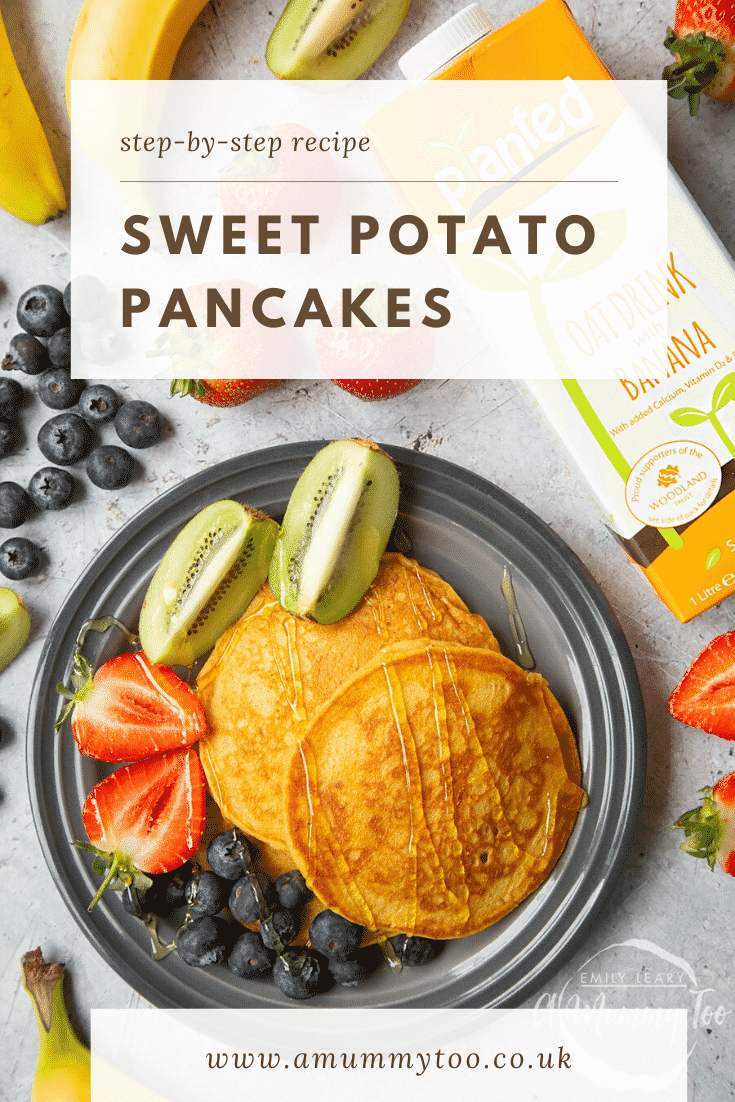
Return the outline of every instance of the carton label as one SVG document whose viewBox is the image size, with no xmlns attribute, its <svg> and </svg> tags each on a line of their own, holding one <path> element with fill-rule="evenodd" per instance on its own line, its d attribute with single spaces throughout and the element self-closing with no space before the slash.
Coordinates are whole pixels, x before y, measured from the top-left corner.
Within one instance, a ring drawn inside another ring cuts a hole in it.
<svg viewBox="0 0 735 1102">
<path fill-rule="evenodd" d="M 641 523 L 653 527 L 676 527 L 687 524 L 703 513 L 713 502 L 720 488 L 722 476 L 720 461 L 710 448 L 692 440 L 673 440 L 650 450 L 633 466 L 625 486 L 626 502 L 630 511 Z"/>
</svg>

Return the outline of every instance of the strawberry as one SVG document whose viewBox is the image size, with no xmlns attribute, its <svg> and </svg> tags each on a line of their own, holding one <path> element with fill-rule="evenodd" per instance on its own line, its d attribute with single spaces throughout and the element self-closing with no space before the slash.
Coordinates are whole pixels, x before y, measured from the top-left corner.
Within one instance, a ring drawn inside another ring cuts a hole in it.
<svg viewBox="0 0 735 1102">
<path fill-rule="evenodd" d="M 677 829 L 684 829 L 685 839 L 680 848 L 692 856 L 705 858 L 713 870 L 716 860 L 726 872 L 735 877 L 735 773 L 731 773 L 718 780 L 714 786 L 702 788 L 703 800 L 702 805 L 682 815 L 673 826 Z"/>
<path fill-rule="evenodd" d="M 386 287 L 374 283 L 355 288 L 352 301 L 358 301 L 363 293 L 369 291 L 362 308 L 374 325 L 364 325 L 357 313 L 353 318 L 351 325 L 343 325 L 342 301 L 335 302 L 329 312 L 331 324 L 315 331 L 314 342 L 320 368 L 326 377 L 350 393 L 368 401 L 389 398 L 407 391 L 419 384 L 423 378 L 404 378 L 409 373 L 425 377 L 435 360 L 435 339 L 432 329 L 417 322 L 413 308 L 413 324 L 406 326 L 389 325 L 386 298 Z M 358 371 L 361 378 L 343 378 Z"/>
<path fill-rule="evenodd" d="M 182 321 L 172 322 L 147 355 L 151 357 L 168 356 L 172 365 L 165 375 L 194 376 L 193 380 L 175 378 L 170 394 L 187 394 L 206 402 L 208 394 L 227 396 L 227 401 L 214 401 L 207 403 L 221 406 L 240 404 L 281 383 L 280 379 L 259 376 L 267 374 L 277 376 L 279 365 L 298 361 L 300 353 L 287 327 L 272 329 L 258 322 L 253 313 L 253 303 L 260 289 L 249 281 L 216 281 L 187 287 L 184 291 L 187 307 L 196 323 L 191 328 Z M 213 325 L 209 325 L 211 303 L 223 303 L 235 312 L 231 323 L 216 307 Z"/>
<path fill-rule="evenodd" d="M 674 28 L 669 27 L 664 43 L 677 60 L 663 70 L 663 78 L 667 80 L 669 94 L 676 99 L 688 97 L 691 115 L 696 115 L 702 91 L 710 97 L 721 102 L 735 102 L 735 0 L 723 0 L 718 4 L 696 0 L 677 0 Z"/>
<path fill-rule="evenodd" d="M 281 380 L 247 379 L 174 379 L 171 384 L 170 395 L 188 395 L 205 404 L 218 407 L 230 407 L 242 404 L 264 392 L 280 385 Z"/>
<path fill-rule="evenodd" d="M 418 385 L 423 380 L 395 379 L 333 379 L 335 383 L 343 389 L 364 400 L 369 401 L 387 399 L 403 393 Z"/>
<path fill-rule="evenodd" d="M 272 156 L 256 152 L 241 152 L 221 173 L 222 182 L 219 187 L 220 203 L 225 214 L 246 216 L 248 236 L 254 235 L 258 216 L 279 215 L 280 219 L 278 244 L 283 253 L 300 253 L 302 242 L 300 225 L 291 221 L 293 215 L 316 215 L 320 221 L 311 227 L 310 240 L 312 252 L 335 218 L 339 204 L 341 186 L 338 180 L 339 173 L 329 152 L 318 148 L 307 150 L 304 145 L 310 139 L 316 144 L 317 136 L 310 130 L 296 123 L 279 123 L 274 128 L 256 127 L 256 136 L 264 138 L 268 146 L 280 144 Z"/>
<path fill-rule="evenodd" d="M 99 782 L 88 795 L 82 810 L 83 821 L 90 843 L 77 841 L 75 845 L 96 855 L 92 871 L 105 876 L 88 909 L 92 910 L 106 889 L 121 890 L 131 885 L 142 890 L 152 885 L 149 875 L 170 872 L 184 864 L 199 847 L 205 824 L 205 783 L 203 771 L 196 752 L 190 748 L 175 750 L 120 768 Z"/>
<path fill-rule="evenodd" d="M 668 702 L 669 713 L 677 719 L 689 725 L 726 739 L 735 740 L 735 630 L 714 638 L 694 660 L 673 691 Z"/>
<path fill-rule="evenodd" d="M 89 663 L 79 653 L 75 654 L 70 689 L 60 684 L 56 689 L 69 701 L 57 722 L 57 730 L 71 711 L 72 730 L 80 751 L 85 756 L 112 763 L 138 761 L 169 750 L 189 746 L 205 733 L 207 724 L 204 711 L 195 694 L 169 667 L 154 664 L 141 652 L 122 654 L 110 660 L 94 674 Z"/>
</svg>

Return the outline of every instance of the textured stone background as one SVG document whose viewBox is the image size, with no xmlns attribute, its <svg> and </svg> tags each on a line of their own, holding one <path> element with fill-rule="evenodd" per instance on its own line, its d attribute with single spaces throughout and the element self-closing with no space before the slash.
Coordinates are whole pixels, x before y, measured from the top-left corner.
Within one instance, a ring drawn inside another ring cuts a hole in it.
<svg viewBox="0 0 735 1102">
<path fill-rule="evenodd" d="M 48 567 L 40 577 L 16 585 L 33 611 L 33 633 L 26 650 L 0 678 L 0 901 L 0 1017 L 5 1054 L 0 1071 L 0 1097 L 27 1099 L 37 1050 L 30 1005 L 19 987 L 19 957 L 38 944 L 46 955 L 72 964 L 71 1000 L 85 1032 L 90 1008 L 146 1005 L 91 947 L 66 910 L 37 844 L 26 791 L 24 742 L 27 699 L 44 637 L 69 587 L 102 543 L 153 496 L 205 467 L 243 451 L 300 439 L 361 435 L 442 456 L 487 477 L 521 500 L 559 532 L 590 570 L 615 610 L 634 655 L 644 692 L 649 732 L 649 768 L 645 807 L 628 865 L 598 924 L 574 958 L 527 1006 L 584 997 L 579 977 L 592 955 L 614 968 L 670 969 L 665 955 L 685 960 L 690 971 L 679 997 L 668 990 L 606 991 L 606 1006 L 684 1006 L 690 1011 L 690 1099 L 721 1102 L 733 1096 L 732 1014 L 734 1010 L 732 922 L 735 882 L 681 855 L 669 827 L 704 784 L 735 767 L 729 745 L 673 722 L 666 713 L 665 700 L 689 661 L 712 637 L 732 626 L 732 604 L 728 602 L 682 627 L 661 605 L 600 523 L 590 496 L 547 427 L 510 382 L 425 383 L 404 398 L 377 405 L 364 404 L 327 383 L 289 384 L 238 409 L 209 412 L 192 402 L 167 403 L 163 383 L 119 384 L 126 396 L 146 398 L 166 409 L 170 429 L 163 444 L 143 455 L 144 472 L 125 491 L 113 495 L 89 487 L 83 500 L 65 512 L 32 521 L 22 530 L 48 548 Z M 21 69 L 46 126 L 57 159 L 68 181 L 67 122 L 61 89 L 66 51 L 79 1 L 3 0 L 2 10 Z M 670 158 L 731 252 L 735 252 L 735 204 L 732 145 L 735 111 L 704 101 L 698 119 L 690 120 L 685 103 L 670 101 Z M 280 7 L 212 0 L 188 33 L 174 71 L 175 78 L 252 78 L 268 76 L 262 53 Z M 661 45 L 674 0 L 571 0 L 576 17 L 602 58 L 619 79 L 657 78 L 668 56 Z M 38 281 L 66 285 L 68 262 L 68 219 L 37 230 L 0 213 L 0 324 L 5 344 L 15 331 L 14 306 L 21 291 Z M 371 75 L 379 80 L 398 76 L 396 58 L 463 4 L 463 0 L 415 0 L 402 30 Z M 26 440 L 19 453 L 3 461 L 1 477 L 25 482 L 41 463 L 34 436 L 48 412 L 36 400 L 25 413 Z M 524 0 L 484 1 L 496 26 L 525 8 Z"/>
</svg>

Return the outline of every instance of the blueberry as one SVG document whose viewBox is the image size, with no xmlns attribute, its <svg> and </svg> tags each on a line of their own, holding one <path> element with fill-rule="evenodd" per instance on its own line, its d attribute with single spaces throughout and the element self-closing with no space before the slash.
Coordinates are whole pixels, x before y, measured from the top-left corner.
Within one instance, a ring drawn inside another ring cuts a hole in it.
<svg viewBox="0 0 735 1102">
<path fill-rule="evenodd" d="M 255 891 L 250 876 L 246 875 L 234 883 L 231 891 L 228 905 L 233 917 L 243 924 L 253 923 L 259 920 L 261 916 L 261 904 Z M 267 908 L 270 907 L 272 891 L 270 882 L 264 874 L 258 873 L 253 876 L 260 888 L 260 892 Z"/>
<path fill-rule="evenodd" d="M 108 367 L 123 358 L 127 353 L 124 337 L 120 331 L 104 319 L 99 319 L 90 324 L 81 327 L 79 345 L 81 355 L 88 361 L 97 366 Z"/>
<path fill-rule="evenodd" d="M 309 938 L 313 947 L 319 952 L 331 959 L 343 960 L 353 953 L 359 947 L 364 931 L 363 927 L 351 922 L 335 912 L 327 909 L 318 913 L 312 921 L 309 930 Z"/>
<path fill-rule="evenodd" d="M 320 963 L 315 955 L 301 948 L 290 948 L 277 958 L 273 968 L 273 980 L 282 993 L 295 1000 L 304 1000 L 314 997 L 319 991 Z"/>
<path fill-rule="evenodd" d="M 13 423 L 0 417 L 0 459 L 12 453 L 18 444 L 18 432 L 16 427 Z"/>
<path fill-rule="evenodd" d="M 329 971 L 336 983 L 342 986 L 354 987 L 364 981 L 376 967 L 377 961 L 374 954 L 368 949 L 361 951 L 343 961 L 339 960 L 330 960 L 328 966 Z"/>
<path fill-rule="evenodd" d="M 165 889 L 159 914 L 163 916 L 168 915 L 174 910 L 186 905 L 186 898 L 185 893 L 186 885 L 191 877 L 193 868 L 190 862 L 186 862 L 183 866 L 165 877 Z"/>
<path fill-rule="evenodd" d="M 445 943 L 418 936 L 408 936 L 404 933 L 388 938 L 400 962 L 406 966 L 417 966 L 428 962 L 440 953 Z"/>
<path fill-rule="evenodd" d="M 229 885 L 221 881 L 213 872 L 197 870 L 188 881 L 184 891 L 189 913 L 195 917 L 215 915 L 227 905 Z"/>
<path fill-rule="evenodd" d="M 40 570 L 41 562 L 40 549 L 29 540 L 22 537 L 12 537 L 0 545 L 0 572 L 12 580 L 20 580 L 34 575 Z"/>
<path fill-rule="evenodd" d="M 62 293 L 56 288 L 49 285 L 36 285 L 22 294 L 19 300 L 16 314 L 19 325 L 27 332 L 35 336 L 50 338 L 56 331 L 68 324 L 68 316 L 64 307 Z"/>
<path fill-rule="evenodd" d="M 251 857 L 246 837 L 239 829 L 235 828 L 216 836 L 209 845 L 207 851 L 207 858 L 210 868 L 219 876 L 227 880 L 236 880 L 242 877 L 249 868 L 251 863 Z"/>
<path fill-rule="evenodd" d="M 182 960 L 191 966 L 200 967 L 223 962 L 226 956 L 230 935 L 227 923 L 222 919 L 205 916 L 196 919 L 182 928 L 178 933 L 176 940 L 178 953 Z"/>
<path fill-rule="evenodd" d="M 101 425 L 113 420 L 121 404 L 119 396 L 112 388 L 104 384 L 93 384 L 84 388 L 78 403 L 78 413 L 91 425 Z"/>
<path fill-rule="evenodd" d="M 239 937 L 231 951 L 227 960 L 228 967 L 237 975 L 242 978 L 254 978 L 267 975 L 272 971 L 274 958 L 273 954 L 266 948 L 257 934 L 249 930 L 245 930 Z"/>
<path fill-rule="evenodd" d="M 308 888 L 302 873 L 297 868 L 279 876 L 275 883 L 275 890 L 281 905 L 289 909 L 295 909 L 305 904 L 313 895 L 312 891 Z"/>
<path fill-rule="evenodd" d="M 49 339 L 47 343 L 47 349 L 51 363 L 54 367 L 71 368 L 71 331 L 67 326 L 56 331 Z"/>
<path fill-rule="evenodd" d="M 25 393 L 24 389 L 18 381 L 12 378 L 4 377 L 0 377 L 0 417 L 13 417 L 18 414 L 23 403 Z"/>
<path fill-rule="evenodd" d="M 76 483 L 69 471 L 56 467 L 45 467 L 40 469 L 32 476 L 28 488 L 28 494 L 37 508 L 46 511 L 64 510 L 74 498 Z"/>
<path fill-rule="evenodd" d="M 31 500 L 25 490 L 17 483 L 8 481 L 0 484 L 0 528 L 16 528 L 27 520 L 33 508 Z"/>
<path fill-rule="evenodd" d="M 28 375 L 39 375 L 50 367 L 50 361 L 45 346 L 33 336 L 27 333 L 21 333 L 14 336 L 10 342 L 8 354 L 3 358 L 2 365 L 3 370 L 18 369 Z"/>
<path fill-rule="evenodd" d="M 96 276 L 84 274 L 75 277 L 66 287 L 63 294 L 63 303 L 67 314 L 71 317 L 71 307 L 72 293 L 75 301 L 74 313 L 75 321 L 87 323 L 97 319 L 105 308 L 107 295 L 103 284 Z"/>
<path fill-rule="evenodd" d="M 38 445 L 45 458 L 62 466 L 68 466 L 86 458 L 94 444 L 94 433 L 84 420 L 76 414 L 68 412 L 53 417 L 42 425 L 37 436 Z"/>
<path fill-rule="evenodd" d="M 295 921 L 292 915 L 288 910 L 281 908 L 276 908 L 268 918 L 260 921 L 260 936 L 263 943 L 267 948 L 277 951 L 291 944 L 296 937 L 297 929 Z"/>
<path fill-rule="evenodd" d="M 154 445 L 159 442 L 163 434 L 164 426 L 163 419 L 154 406 L 147 402 L 139 400 L 133 400 L 122 405 L 116 415 L 114 424 L 118 435 L 122 441 L 130 447 L 139 448 L 146 448 Z"/>
<path fill-rule="evenodd" d="M 84 381 L 72 379 L 68 370 L 62 367 L 56 367 L 43 373 L 39 379 L 37 391 L 39 399 L 48 407 L 58 410 L 65 410 L 76 404 L 84 388 Z"/>
<path fill-rule="evenodd" d="M 135 467 L 135 462 L 132 456 L 124 449 L 115 445 L 102 445 L 93 450 L 88 457 L 86 463 L 86 472 L 93 484 L 103 489 L 113 490 L 122 488 L 129 483 L 133 475 Z"/>
</svg>

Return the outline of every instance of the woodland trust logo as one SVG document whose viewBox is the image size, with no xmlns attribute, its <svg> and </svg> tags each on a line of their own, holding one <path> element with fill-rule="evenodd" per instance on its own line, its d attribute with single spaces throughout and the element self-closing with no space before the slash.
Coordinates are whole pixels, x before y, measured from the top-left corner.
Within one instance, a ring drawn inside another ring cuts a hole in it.
<svg viewBox="0 0 735 1102">
<path fill-rule="evenodd" d="M 690 1012 L 689 1024 L 692 1030 L 709 1030 L 724 1023 L 733 1010 L 722 1003 L 716 988 L 702 985 L 687 961 L 647 939 L 630 939 L 621 943 L 612 943 L 588 958 L 564 984 L 559 992 L 545 992 L 537 997 L 535 1010 L 576 1009 L 639 1009 L 648 1013 L 651 1009 L 682 1008 Z"/>
</svg>

